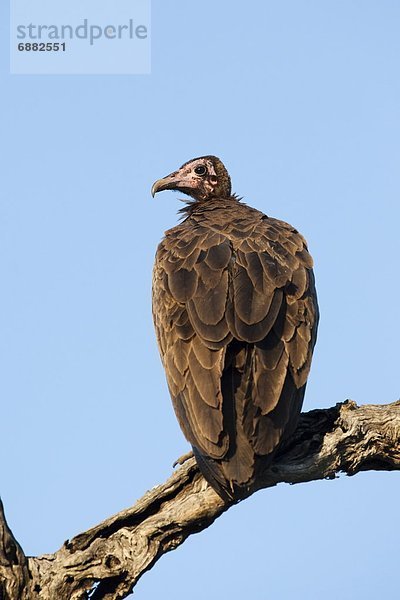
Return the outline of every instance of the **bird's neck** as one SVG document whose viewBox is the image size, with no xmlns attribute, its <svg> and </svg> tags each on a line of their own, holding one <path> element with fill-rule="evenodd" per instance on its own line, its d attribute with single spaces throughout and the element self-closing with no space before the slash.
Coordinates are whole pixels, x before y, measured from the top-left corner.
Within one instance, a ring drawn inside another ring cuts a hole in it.
<svg viewBox="0 0 400 600">
<path fill-rule="evenodd" d="M 212 197 L 207 199 L 201 200 L 193 200 L 185 201 L 185 206 L 178 212 L 182 214 L 186 217 L 196 214 L 199 214 L 219 209 L 230 208 L 240 202 L 240 198 L 234 195 L 227 197 Z"/>
</svg>

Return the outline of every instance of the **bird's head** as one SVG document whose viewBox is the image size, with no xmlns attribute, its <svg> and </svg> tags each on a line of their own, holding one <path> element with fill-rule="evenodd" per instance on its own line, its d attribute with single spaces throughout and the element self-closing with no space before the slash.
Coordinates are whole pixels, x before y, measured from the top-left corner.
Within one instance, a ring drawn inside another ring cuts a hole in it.
<svg viewBox="0 0 400 600">
<path fill-rule="evenodd" d="M 184 164 L 176 171 L 157 181 L 153 184 L 151 192 L 153 197 L 157 192 L 165 190 L 172 190 L 179 191 L 188 195 L 198 201 L 204 201 L 214 197 L 229 197 L 231 194 L 231 184 L 230 177 L 223 163 L 216 156 L 205 156 L 190 160 Z"/>
</svg>

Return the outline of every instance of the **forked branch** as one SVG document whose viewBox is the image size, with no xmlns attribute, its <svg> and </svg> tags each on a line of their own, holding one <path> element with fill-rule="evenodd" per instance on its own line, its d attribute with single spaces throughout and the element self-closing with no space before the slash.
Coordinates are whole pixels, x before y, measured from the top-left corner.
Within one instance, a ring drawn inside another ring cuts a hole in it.
<svg viewBox="0 0 400 600">
<path fill-rule="evenodd" d="M 177 469 L 167 482 L 150 490 L 132 507 L 122 511 L 89 530 L 67 541 L 55 554 L 26 558 L 7 525 L 1 506 L 0 513 L 0 600 L 81 600 L 90 598 L 94 600 L 113 600 L 126 598 L 142 574 L 151 568 L 162 555 L 182 544 L 187 537 L 206 528 L 228 508 L 208 485 L 198 471 L 194 459 L 190 459 Z M 333 479 L 340 472 L 350 475 L 367 470 L 400 470 L 400 401 L 389 405 L 370 405 L 358 407 L 354 402 L 348 401 L 331 408 L 302 414 L 298 429 L 290 443 L 278 456 L 260 484 L 260 488 L 271 487 L 282 482 L 293 484 L 328 478 Z"/>
</svg>

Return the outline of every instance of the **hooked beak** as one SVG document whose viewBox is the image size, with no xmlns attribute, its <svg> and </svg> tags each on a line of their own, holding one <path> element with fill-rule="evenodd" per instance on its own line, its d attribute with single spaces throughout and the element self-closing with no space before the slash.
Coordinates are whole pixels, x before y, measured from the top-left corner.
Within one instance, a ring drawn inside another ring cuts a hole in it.
<svg viewBox="0 0 400 600">
<path fill-rule="evenodd" d="M 151 189 L 151 194 L 153 198 L 156 193 L 161 191 L 175 189 L 179 189 L 179 181 L 176 177 L 177 172 L 175 172 L 163 178 L 156 181 L 153 185 Z"/>
</svg>

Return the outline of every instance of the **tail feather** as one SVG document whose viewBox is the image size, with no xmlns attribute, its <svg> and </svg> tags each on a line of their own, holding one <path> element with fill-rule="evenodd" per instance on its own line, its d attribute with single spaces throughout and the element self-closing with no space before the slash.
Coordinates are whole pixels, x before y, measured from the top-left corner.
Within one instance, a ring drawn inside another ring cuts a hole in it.
<svg viewBox="0 0 400 600">
<path fill-rule="evenodd" d="M 221 465 L 213 459 L 201 454 L 198 449 L 193 446 L 193 452 L 200 470 L 206 480 L 222 499 L 226 502 L 232 502 L 235 498 L 234 492 L 230 488 L 229 483 L 224 475 Z"/>
<path fill-rule="evenodd" d="M 201 472 L 208 482 L 225 502 L 234 502 L 250 495 L 257 486 L 258 479 L 270 465 L 278 448 L 294 431 L 300 413 L 305 387 L 297 389 L 289 372 L 287 372 L 282 389 L 278 389 L 273 409 L 263 414 L 262 409 L 266 401 L 263 397 L 263 390 L 256 387 L 256 348 L 236 341 L 228 346 L 224 370 L 221 380 L 224 406 L 224 428 L 229 437 L 229 449 L 221 459 L 214 459 L 201 453 L 197 448 L 193 447 L 193 451 Z M 271 371 L 271 379 L 280 374 L 275 371 Z"/>
</svg>

